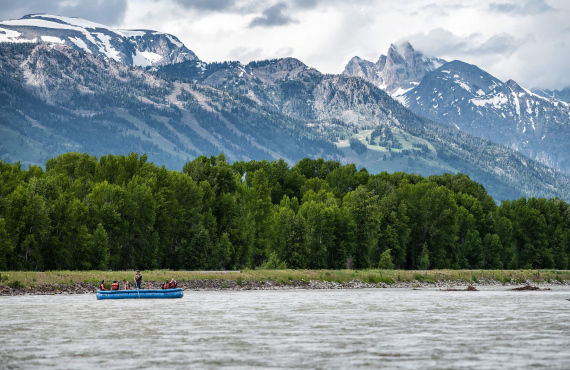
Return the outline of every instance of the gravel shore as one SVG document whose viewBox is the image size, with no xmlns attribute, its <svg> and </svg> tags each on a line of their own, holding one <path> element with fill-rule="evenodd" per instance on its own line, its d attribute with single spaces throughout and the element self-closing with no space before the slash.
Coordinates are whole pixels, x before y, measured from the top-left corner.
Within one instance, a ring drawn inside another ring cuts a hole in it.
<svg viewBox="0 0 570 370">
<path fill-rule="evenodd" d="M 341 283 L 329 281 L 290 281 L 286 282 L 268 281 L 247 281 L 216 279 L 202 279 L 178 282 L 178 287 L 191 291 L 243 290 L 270 290 L 293 289 L 353 289 L 376 288 L 398 288 L 405 289 L 438 288 L 444 289 L 473 286 L 500 286 L 511 287 L 538 286 L 542 288 L 556 286 L 570 286 L 570 281 L 552 281 L 548 283 L 537 283 L 532 281 L 507 283 L 491 280 L 486 280 L 475 283 L 470 283 L 463 280 L 428 282 L 413 281 L 409 282 L 396 282 L 392 284 L 380 283 L 367 283 L 356 280 Z M 41 285 L 30 287 L 20 288 L 14 288 L 0 284 L 0 296 L 29 295 L 81 294 L 87 294 L 96 293 L 97 286 L 89 283 L 74 283 L 70 284 Z M 161 289 L 162 282 L 143 282 L 143 289 Z"/>
</svg>

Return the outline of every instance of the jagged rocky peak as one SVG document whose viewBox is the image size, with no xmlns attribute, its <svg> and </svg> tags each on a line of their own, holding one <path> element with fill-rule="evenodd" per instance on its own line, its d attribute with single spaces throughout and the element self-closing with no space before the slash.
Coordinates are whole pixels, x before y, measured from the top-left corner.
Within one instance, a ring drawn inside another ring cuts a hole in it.
<svg viewBox="0 0 570 370">
<path fill-rule="evenodd" d="M 427 72 L 434 70 L 443 64 L 444 60 L 437 58 L 426 57 L 420 52 L 414 49 L 410 42 L 405 41 L 400 43 L 390 45 L 386 54 L 381 54 L 376 63 L 357 57 L 353 57 L 346 66 L 343 74 L 351 76 L 361 77 L 368 80 L 389 93 L 394 96 L 401 95 L 418 84 Z"/>
<path fill-rule="evenodd" d="M 509 79 L 509 80 L 505 82 L 504 86 L 509 89 L 513 92 L 518 94 L 525 95 L 523 94 L 534 95 L 535 97 L 539 97 L 539 95 L 535 94 L 519 85 L 515 80 Z"/>
<path fill-rule="evenodd" d="M 19 19 L 0 21 L 0 42 L 29 42 L 61 44 L 96 55 L 100 55 L 129 65 L 140 66 L 156 66 L 189 61 L 200 62 L 197 56 L 173 35 L 150 30 L 127 30 L 115 29 L 101 24 L 78 18 L 44 14 L 30 14 Z"/>
<path fill-rule="evenodd" d="M 359 77 L 367 79 L 368 76 L 371 75 L 371 70 L 375 67 L 375 63 L 369 61 L 361 58 L 355 55 L 348 63 L 345 68 L 343 74 L 351 76 Z"/>
</svg>

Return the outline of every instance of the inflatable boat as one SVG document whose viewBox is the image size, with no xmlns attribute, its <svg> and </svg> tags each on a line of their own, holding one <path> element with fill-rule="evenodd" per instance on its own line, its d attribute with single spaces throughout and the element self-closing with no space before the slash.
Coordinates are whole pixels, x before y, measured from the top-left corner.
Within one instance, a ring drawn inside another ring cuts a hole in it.
<svg viewBox="0 0 570 370">
<path fill-rule="evenodd" d="M 183 288 L 174 288 L 172 289 L 155 289 L 121 290 L 97 290 L 96 296 L 98 300 L 105 299 L 143 299 L 166 298 L 183 298 Z"/>
</svg>

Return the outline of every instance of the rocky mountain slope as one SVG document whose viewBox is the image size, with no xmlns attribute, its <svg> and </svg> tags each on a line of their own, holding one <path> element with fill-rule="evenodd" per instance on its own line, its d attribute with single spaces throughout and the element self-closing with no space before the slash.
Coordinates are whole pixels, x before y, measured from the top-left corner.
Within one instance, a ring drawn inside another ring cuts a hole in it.
<svg viewBox="0 0 570 370">
<path fill-rule="evenodd" d="M 336 160 L 340 156 L 334 145 L 323 140 L 314 139 L 305 132 L 302 124 L 274 111 L 269 111 L 249 100 L 208 86 L 168 81 L 157 77 L 154 73 L 60 45 L 38 44 L 5 44 L 0 45 L 0 159 L 14 162 L 19 160 L 26 164 L 43 164 L 49 158 L 59 153 L 70 151 L 88 152 L 94 154 L 139 152 L 148 154 L 153 161 L 178 170 L 188 160 L 202 154 L 211 155 L 223 152 L 230 160 L 271 159 L 284 158 L 292 162 L 304 157 L 322 156 Z"/>
<path fill-rule="evenodd" d="M 342 74 L 355 77 L 361 77 L 369 81 L 394 96 L 398 96 L 416 86 L 426 73 L 435 69 L 446 62 L 442 59 L 424 56 L 421 52 L 415 50 L 409 42 L 404 42 L 400 44 L 391 44 L 385 56 L 381 55 L 375 63 L 356 56 L 351 59 L 346 66 Z"/>
<path fill-rule="evenodd" d="M 321 157 L 355 163 L 373 172 L 388 171 L 406 171 L 427 175 L 446 172 L 463 172 L 482 183 L 496 199 L 511 199 L 523 196 L 536 196 L 570 198 L 570 179 L 511 150 L 470 135 L 446 124 L 441 124 L 415 115 L 373 84 L 357 77 L 323 74 L 293 58 L 254 62 L 245 65 L 235 62 L 204 64 L 192 59 L 151 69 L 134 67 L 121 60 L 58 43 L 31 43 L 5 42 L 0 46 L 0 159 L 27 164 L 42 164 L 49 158 L 63 152 L 76 151 L 96 154 L 140 152 L 148 154 L 150 160 L 177 170 L 196 155 L 225 153 L 229 160 L 270 159 L 283 158 L 292 163 L 304 157 Z"/>
<path fill-rule="evenodd" d="M 400 170 L 425 174 L 460 171 L 485 184 L 493 195 L 499 198 L 510 198 L 514 193 L 508 187 L 523 189 L 517 194 L 527 194 L 539 181 L 540 175 L 560 182 L 555 187 L 565 188 L 567 178 L 511 150 L 498 146 L 449 126 L 418 117 L 403 107 L 382 90 L 361 78 L 338 75 L 325 75 L 293 58 L 284 58 L 251 63 L 244 65 L 237 62 L 210 64 L 204 69 L 197 69 L 190 62 L 165 66 L 158 70 L 159 74 L 172 79 L 204 84 L 247 97 L 261 105 L 303 122 L 306 128 L 334 143 L 342 152 L 345 159 L 362 165 L 374 172 L 385 170 L 392 171 Z"/>
<path fill-rule="evenodd" d="M 561 100 L 570 103 L 570 86 L 560 90 L 542 89 L 532 89 L 532 92 L 538 95 L 551 99 Z"/>
<path fill-rule="evenodd" d="M 200 62 L 196 55 L 174 36 L 169 34 L 148 30 L 123 30 L 113 29 L 104 25 L 78 18 L 41 14 L 31 14 L 16 20 L 0 21 L 0 42 L 12 42 L 16 43 L 37 42 L 66 45 L 94 55 L 99 55 L 134 66 L 155 66 L 186 61 Z"/>
<path fill-rule="evenodd" d="M 453 61 L 445 64 L 436 70 L 428 73 L 417 87 L 403 95 L 399 101 L 416 113 L 435 120 L 448 123 L 472 134 L 483 137 L 516 150 L 551 167 L 570 173 L 570 104 L 559 100 L 546 98 L 536 94 L 522 87 L 512 80 L 503 82 L 473 65 L 457 61 Z"/>
<path fill-rule="evenodd" d="M 385 72 L 377 69 L 382 65 L 383 56 L 372 68 L 370 63 L 355 57 L 346 66 L 344 74 L 359 76 L 373 83 L 388 92 L 408 108 L 419 115 L 448 124 L 472 134 L 485 138 L 518 151 L 557 170 L 570 174 L 570 148 L 567 144 L 570 138 L 570 106 L 568 102 L 568 89 L 558 91 L 544 90 L 529 91 L 512 80 L 504 82 L 475 66 L 459 61 L 445 62 L 440 59 L 426 57 L 414 50 L 408 42 L 398 48 L 392 45 L 389 50 L 387 59 L 399 60 L 396 77 L 397 84 L 387 85 L 381 77 Z M 407 84 L 402 86 L 402 80 Z"/>
</svg>

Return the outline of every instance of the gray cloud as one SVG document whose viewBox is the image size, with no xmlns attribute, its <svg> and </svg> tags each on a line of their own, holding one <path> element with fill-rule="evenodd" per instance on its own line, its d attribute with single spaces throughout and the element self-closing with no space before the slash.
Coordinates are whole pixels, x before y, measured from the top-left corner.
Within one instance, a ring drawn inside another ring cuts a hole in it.
<svg viewBox="0 0 570 370">
<path fill-rule="evenodd" d="M 176 0 L 177 3 L 188 9 L 192 8 L 197 10 L 216 11 L 226 11 L 231 10 L 235 8 L 235 0 Z"/>
<path fill-rule="evenodd" d="M 294 0 L 294 3 L 297 7 L 302 8 L 313 8 L 317 6 L 319 2 L 319 0 Z"/>
<path fill-rule="evenodd" d="M 527 0 L 523 1 L 519 1 L 511 3 L 490 3 L 489 8 L 492 12 L 503 13 L 508 13 L 526 15 L 543 13 L 549 11 L 554 10 L 543 0 Z"/>
<path fill-rule="evenodd" d="M 263 11 L 262 16 L 254 18 L 249 25 L 250 28 L 257 27 L 257 26 L 268 27 L 280 26 L 285 25 L 296 22 L 293 18 L 283 12 L 287 9 L 287 4 L 280 2 L 268 8 Z"/>
<path fill-rule="evenodd" d="M 124 17 L 126 9 L 126 0 L 96 0 L 78 1 L 74 2 L 59 0 L 32 0 L 22 1 L 0 0 L 0 19 L 12 19 L 19 18 L 27 14 L 36 13 L 46 13 L 64 16 L 77 17 L 84 18 L 96 22 L 112 26 L 120 24 Z"/>
<path fill-rule="evenodd" d="M 481 34 L 475 33 L 463 37 L 458 36 L 447 30 L 440 28 L 430 30 L 427 34 L 421 33 L 412 35 L 407 38 L 415 47 L 429 55 L 438 56 L 470 56 L 475 55 L 477 56 L 499 54 L 497 55 L 509 55 L 515 52 L 520 46 L 526 42 L 530 38 L 517 39 L 511 35 L 506 33 L 502 33 L 494 35 L 487 39 L 483 39 Z"/>
</svg>

